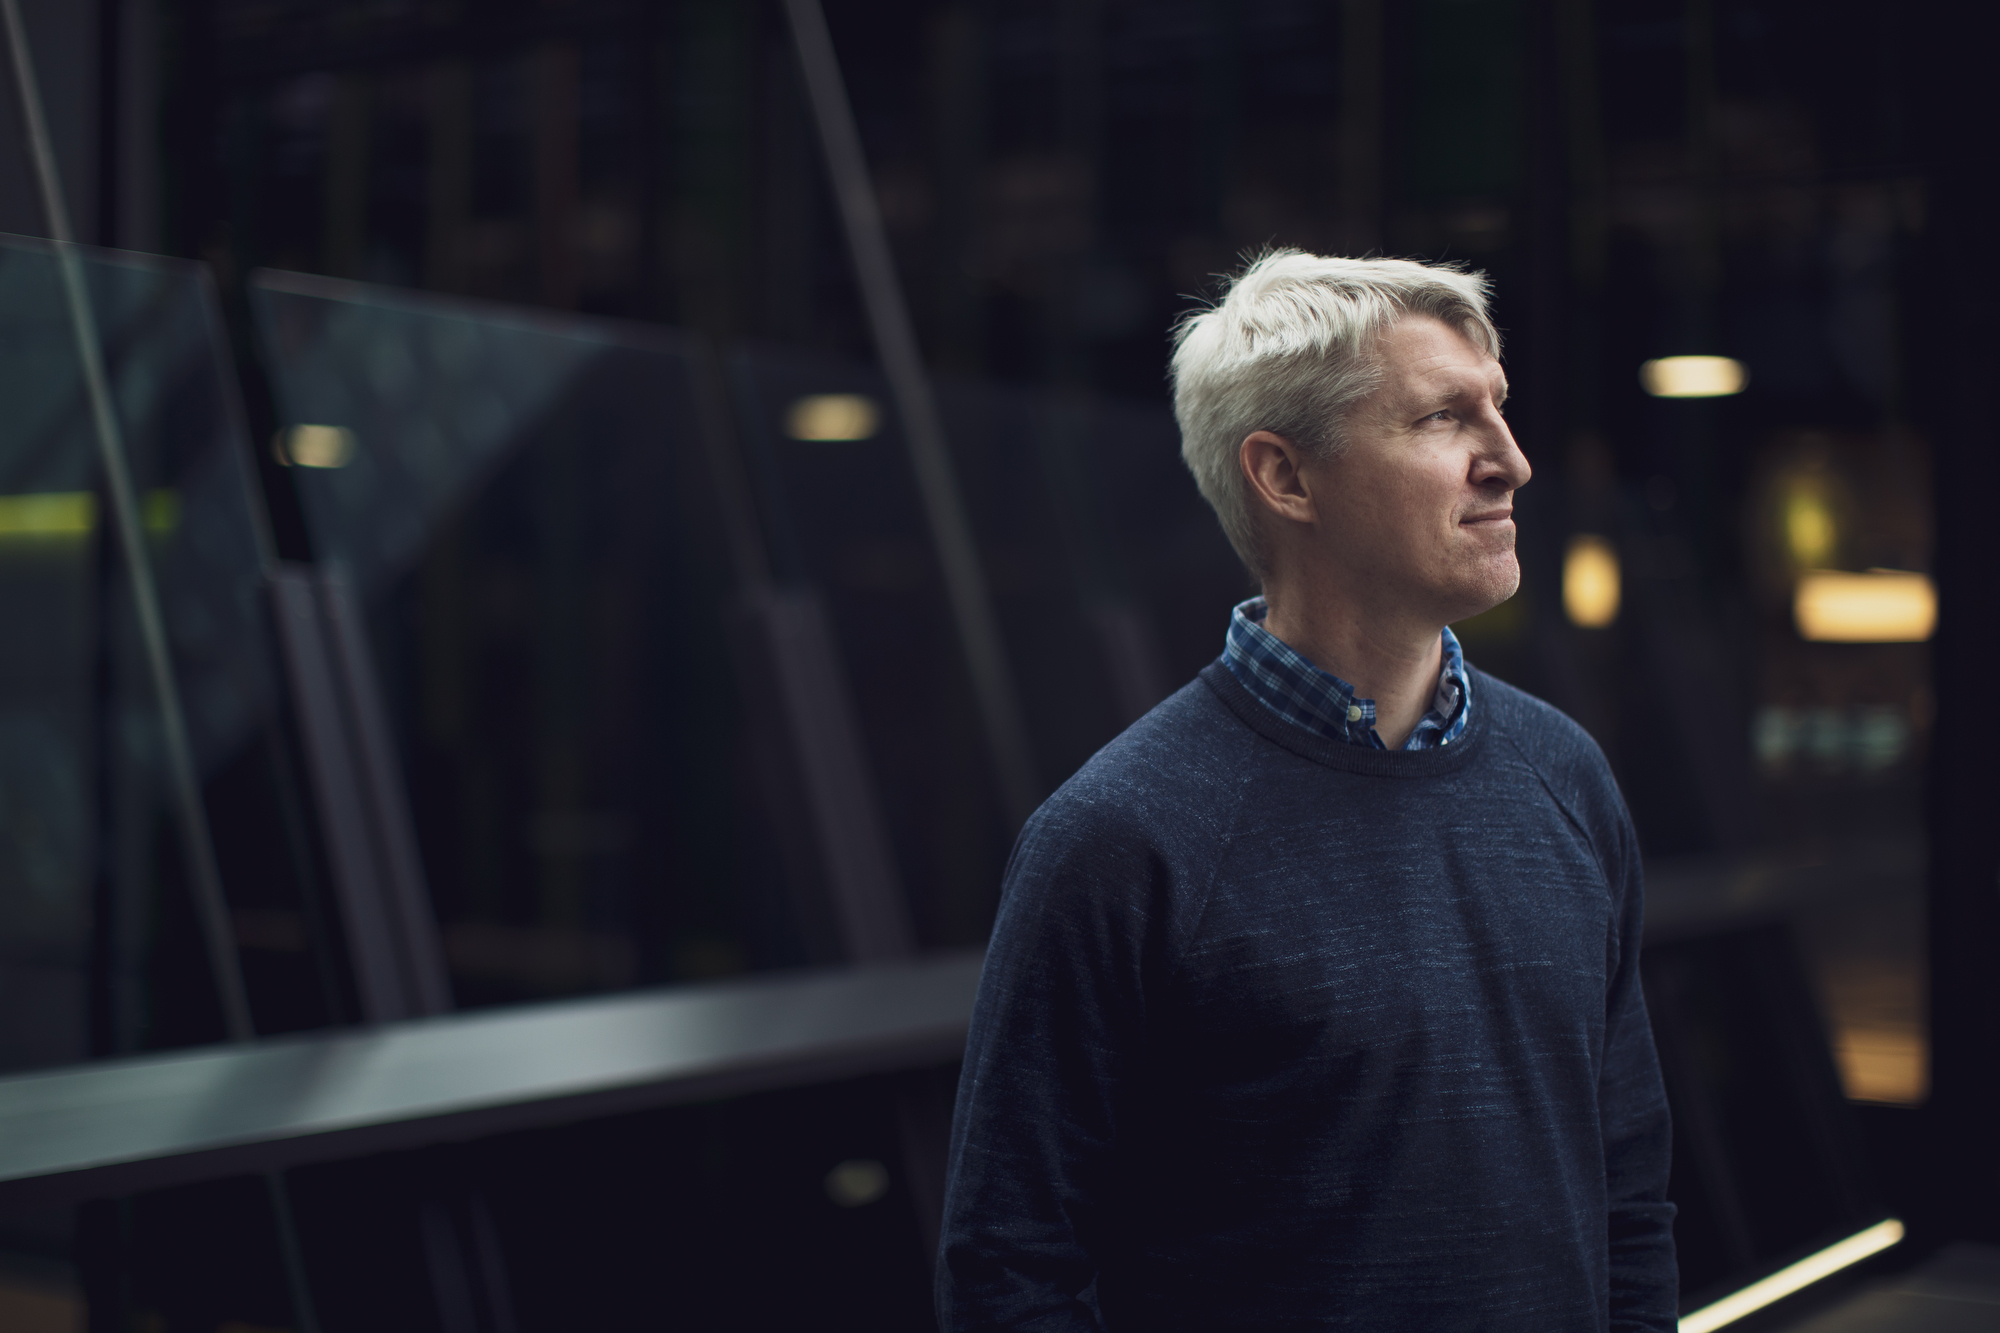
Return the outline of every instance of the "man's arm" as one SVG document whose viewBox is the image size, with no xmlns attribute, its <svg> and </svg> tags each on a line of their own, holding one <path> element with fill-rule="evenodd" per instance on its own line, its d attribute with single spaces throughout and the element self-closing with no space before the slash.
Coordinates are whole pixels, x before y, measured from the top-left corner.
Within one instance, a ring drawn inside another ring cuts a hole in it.
<svg viewBox="0 0 2000 1333">
<path fill-rule="evenodd" d="M 1671 1333 L 1677 1322 L 1678 1279 L 1672 1229 L 1675 1206 L 1666 1200 L 1671 1144 L 1669 1115 L 1640 980 L 1640 954 L 1643 919 L 1643 887 L 1636 837 L 1621 803 L 1620 851 L 1610 867 L 1621 898 L 1617 963 L 1607 996 L 1604 1061 L 1599 1086 L 1599 1108 L 1607 1188 L 1611 1330 Z"/>
<path fill-rule="evenodd" d="M 1024 832 L 1011 861 L 979 991 L 957 1100 L 937 1285 L 938 1315 L 944 1333 L 996 1329 L 1093 1330 L 1100 1328 L 1094 1286 L 1109 1220 L 1113 1143 L 1144 1024 L 1141 984 L 1153 877 L 1140 839 L 1104 827 L 1103 807 L 1072 801 L 1044 809 Z"/>
</svg>

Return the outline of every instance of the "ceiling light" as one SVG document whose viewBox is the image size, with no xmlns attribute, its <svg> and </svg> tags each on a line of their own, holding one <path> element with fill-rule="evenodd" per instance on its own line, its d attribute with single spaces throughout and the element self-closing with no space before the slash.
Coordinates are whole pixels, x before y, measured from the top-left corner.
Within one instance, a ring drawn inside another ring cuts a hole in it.
<svg viewBox="0 0 2000 1333">
<path fill-rule="evenodd" d="M 354 457 L 356 446 L 355 434 L 347 428 L 327 425 L 305 424 L 283 429 L 272 439 L 273 454 L 281 465 L 314 468 L 338 468 L 346 466 Z"/>
<path fill-rule="evenodd" d="M 792 403 L 786 414 L 785 431 L 791 439 L 814 442 L 835 442 L 865 440 L 875 435 L 880 427 L 880 412 L 874 400 L 861 394 L 820 394 L 801 397 Z"/>
<path fill-rule="evenodd" d="M 1657 397 L 1678 398 L 1698 398 L 1728 396 L 1741 392 L 1747 384 L 1747 371 L 1741 362 L 1726 357 L 1701 355 L 1684 355 L 1645 361 L 1640 368 L 1640 380 L 1647 393 Z"/>
</svg>

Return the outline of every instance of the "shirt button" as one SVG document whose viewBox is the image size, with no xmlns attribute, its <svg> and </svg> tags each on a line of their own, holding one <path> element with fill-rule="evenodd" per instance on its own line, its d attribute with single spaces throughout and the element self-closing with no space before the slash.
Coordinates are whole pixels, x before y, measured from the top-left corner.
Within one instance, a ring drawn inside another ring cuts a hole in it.
<svg viewBox="0 0 2000 1333">
<path fill-rule="evenodd" d="M 1359 705 L 1350 705 L 1346 713 L 1346 717 L 1349 722 L 1356 722 L 1360 721 L 1363 715 L 1363 711 Z"/>
</svg>

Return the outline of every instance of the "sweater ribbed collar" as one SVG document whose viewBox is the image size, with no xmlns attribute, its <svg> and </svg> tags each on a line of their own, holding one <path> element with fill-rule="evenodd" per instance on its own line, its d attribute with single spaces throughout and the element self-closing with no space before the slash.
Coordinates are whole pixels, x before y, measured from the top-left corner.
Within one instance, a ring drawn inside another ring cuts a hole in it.
<svg viewBox="0 0 2000 1333">
<path fill-rule="evenodd" d="M 1378 750 L 1329 739 L 1276 715 L 1250 692 L 1218 658 L 1200 671 L 1200 677 L 1237 718 L 1264 737 L 1301 756 L 1333 768 L 1368 775 L 1408 778 L 1437 777 L 1460 769 L 1478 750 L 1489 727 L 1490 709 L 1474 709 L 1464 733 L 1449 746 L 1420 750 Z M 1482 674 L 1468 664 L 1466 670 L 1475 690 L 1484 684 Z"/>
</svg>

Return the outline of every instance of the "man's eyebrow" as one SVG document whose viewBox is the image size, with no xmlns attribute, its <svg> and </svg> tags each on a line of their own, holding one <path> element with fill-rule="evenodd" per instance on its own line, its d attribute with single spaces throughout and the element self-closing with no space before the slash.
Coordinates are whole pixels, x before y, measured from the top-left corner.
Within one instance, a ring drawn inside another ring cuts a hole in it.
<svg viewBox="0 0 2000 1333">
<path fill-rule="evenodd" d="M 1418 415 L 1428 415 L 1439 410 L 1451 407 L 1470 398 L 1479 396 L 1479 390 L 1467 383 L 1457 383 L 1430 394 L 1419 400 L 1416 406 Z M 1494 396 L 1495 406 L 1503 405 L 1508 399 L 1510 386 L 1503 380 Z"/>
</svg>

